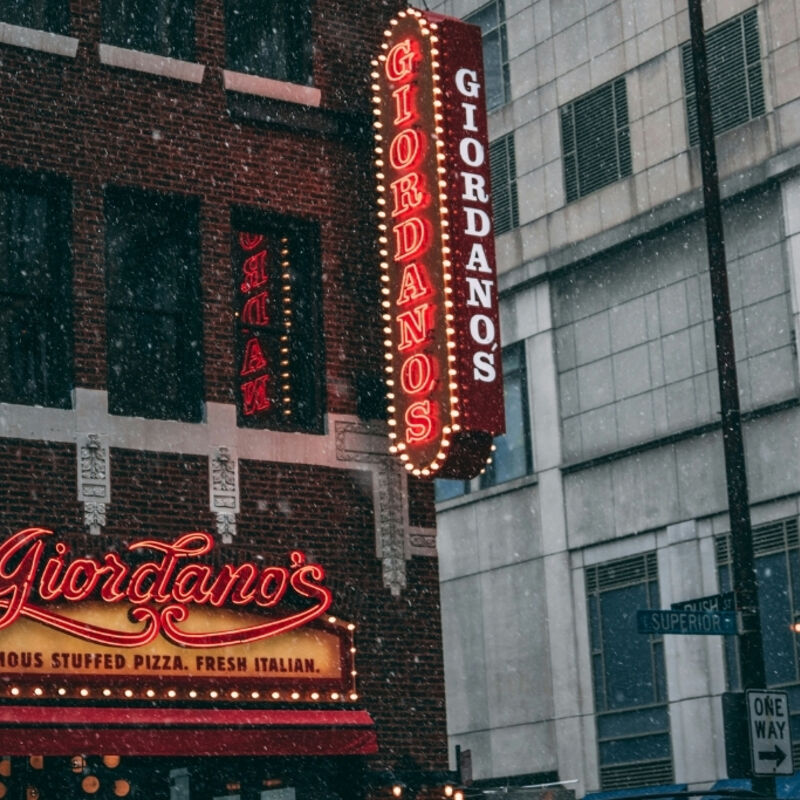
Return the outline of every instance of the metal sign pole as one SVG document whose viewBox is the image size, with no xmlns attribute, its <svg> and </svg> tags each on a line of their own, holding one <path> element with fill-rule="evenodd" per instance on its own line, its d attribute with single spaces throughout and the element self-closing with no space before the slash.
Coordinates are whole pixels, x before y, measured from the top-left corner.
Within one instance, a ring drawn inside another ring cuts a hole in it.
<svg viewBox="0 0 800 800">
<path fill-rule="evenodd" d="M 749 505 L 729 297 L 716 154 L 712 118 L 701 0 L 688 0 L 700 148 L 707 241 L 715 336 L 732 547 L 733 577 L 738 609 L 741 613 L 742 627 L 739 636 L 739 660 L 742 689 L 766 689 L 765 672 Z M 775 795 L 774 778 L 753 776 L 753 789 L 761 793 Z"/>
</svg>

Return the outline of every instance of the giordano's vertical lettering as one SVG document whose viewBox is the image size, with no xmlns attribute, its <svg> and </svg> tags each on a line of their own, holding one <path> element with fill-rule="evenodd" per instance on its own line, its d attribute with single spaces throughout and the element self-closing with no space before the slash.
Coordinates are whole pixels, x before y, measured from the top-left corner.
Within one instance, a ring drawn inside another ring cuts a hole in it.
<svg viewBox="0 0 800 800">
<path fill-rule="evenodd" d="M 455 19 L 408 8 L 390 21 L 379 56 L 372 62 L 379 243 L 382 274 L 382 308 L 391 448 L 416 476 L 469 478 L 481 472 L 490 456 L 493 437 L 504 432 L 504 422 L 496 276 L 493 239 L 480 29 Z"/>
</svg>

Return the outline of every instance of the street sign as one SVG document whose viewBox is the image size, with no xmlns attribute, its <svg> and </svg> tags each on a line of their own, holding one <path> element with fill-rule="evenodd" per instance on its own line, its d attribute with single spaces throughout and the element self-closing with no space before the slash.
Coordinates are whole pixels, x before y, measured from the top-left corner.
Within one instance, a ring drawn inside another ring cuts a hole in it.
<svg viewBox="0 0 800 800">
<path fill-rule="evenodd" d="M 711 635 L 736 635 L 738 631 L 736 613 L 731 611 L 694 611 L 655 609 L 637 610 L 637 629 L 639 633 L 656 634 Z"/>
<path fill-rule="evenodd" d="M 676 602 L 671 604 L 671 609 L 676 610 L 699 611 L 735 611 L 735 593 L 732 591 L 688 600 Z"/>
<path fill-rule="evenodd" d="M 789 716 L 788 696 L 786 692 L 761 690 L 748 690 L 746 693 L 753 774 L 758 776 L 789 775 L 794 774 Z"/>
</svg>

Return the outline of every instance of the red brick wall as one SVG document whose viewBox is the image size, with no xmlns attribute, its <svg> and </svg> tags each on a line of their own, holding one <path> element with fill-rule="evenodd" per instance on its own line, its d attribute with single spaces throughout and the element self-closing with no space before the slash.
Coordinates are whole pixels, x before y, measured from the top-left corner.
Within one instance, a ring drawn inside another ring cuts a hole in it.
<svg viewBox="0 0 800 800">
<path fill-rule="evenodd" d="M 62 175 L 72 180 L 76 384 L 103 389 L 106 381 L 103 254 L 103 187 L 108 182 L 200 197 L 207 400 L 232 402 L 232 282 L 229 263 L 229 214 L 232 205 L 253 205 L 273 211 L 315 219 L 321 224 L 326 338 L 328 345 L 328 411 L 354 412 L 353 372 L 377 360 L 380 326 L 376 289 L 368 92 L 369 61 L 386 20 L 400 6 L 400 2 L 365 4 L 342 0 L 318 0 L 315 5 L 315 83 L 322 90 L 323 108 L 364 114 L 366 136 L 337 141 L 230 119 L 220 73 L 224 63 L 224 32 L 220 0 L 201 2 L 197 12 L 197 59 L 207 67 L 201 86 L 99 64 L 99 0 L 72 3 L 72 34 L 81 40 L 76 60 L 1 45 L 0 78 L 3 86 L 0 164 Z"/>
<path fill-rule="evenodd" d="M 232 545 L 218 545 L 219 556 L 235 564 L 259 554 L 268 563 L 285 564 L 289 550 L 302 549 L 311 561 L 324 565 L 334 596 L 333 613 L 356 624 L 358 687 L 361 704 L 372 713 L 378 728 L 380 755 L 373 760 L 375 768 L 391 766 L 397 758 L 412 759 L 419 769 L 443 769 L 447 763 L 437 565 L 433 558 L 414 558 L 407 562 L 408 588 L 397 598 L 383 585 L 381 561 L 376 557 L 370 473 L 318 467 L 240 460 L 241 513 L 237 517 L 237 535 Z M 72 445 L 0 439 L 0 473 L 3 477 L 0 530 L 5 535 L 33 524 L 51 528 L 72 541 L 74 550 L 102 553 L 116 542 L 142 536 L 170 539 L 190 530 L 214 530 L 214 519 L 208 508 L 207 459 L 197 456 L 112 449 L 110 457 L 112 496 L 101 538 L 85 535 L 81 509 L 77 501 L 75 451 Z"/>
<path fill-rule="evenodd" d="M 77 499 L 77 477 L 74 445 L 58 443 L 35 443 L 13 439 L 0 439 L 0 535 L 4 536 L 27 527 L 44 527 L 60 532 L 76 531 L 82 522 L 82 512 Z"/>
<path fill-rule="evenodd" d="M 403 5 L 399 0 L 315 0 L 315 80 L 327 109 L 363 115 L 365 135 L 334 139 L 230 119 L 222 86 L 224 34 L 220 0 L 199 0 L 197 8 L 197 61 L 208 66 L 201 86 L 103 66 L 98 58 L 100 0 L 71 0 L 72 34 L 81 40 L 76 60 L 0 45 L 0 166 L 58 174 L 71 179 L 75 373 L 77 386 L 100 389 L 106 385 L 103 188 L 107 184 L 139 187 L 199 197 L 206 400 L 232 403 L 233 326 L 229 236 L 231 206 L 248 205 L 320 222 L 328 412 L 355 413 L 354 379 L 359 371 L 381 372 L 382 355 L 376 267 L 368 83 L 369 61 L 379 42 L 385 21 Z M 381 753 L 373 765 L 388 766 L 402 756 L 423 769 L 441 769 L 447 764 L 437 565 L 433 558 L 412 558 L 407 564 L 409 588 L 396 598 L 383 585 L 382 564 L 376 556 L 370 473 L 249 461 L 240 463 L 241 507 L 235 544 L 227 547 L 232 561 L 252 550 L 284 562 L 288 549 L 299 548 L 324 565 L 336 597 L 336 613 L 357 623 L 359 688 L 364 705 L 376 718 Z M 111 497 L 102 539 L 144 534 L 168 538 L 192 529 L 215 530 L 208 504 L 208 462 L 204 457 L 111 449 Z M 75 445 L 0 440 L 0 535 L 36 523 L 86 540 L 77 496 Z M 430 486 L 411 481 L 411 524 L 432 526 L 434 518 Z"/>
<path fill-rule="evenodd" d="M 412 757 L 422 769 L 442 769 L 446 759 L 442 650 L 440 636 L 437 561 L 431 558 L 415 558 L 407 563 L 409 588 L 396 598 L 382 584 L 382 564 L 376 557 L 370 474 L 300 465 L 278 465 L 262 462 L 240 461 L 242 508 L 235 545 L 247 548 L 260 546 L 264 556 L 282 564 L 291 548 L 303 549 L 311 560 L 320 562 L 327 571 L 327 582 L 333 590 L 335 614 L 356 623 L 358 689 L 364 706 L 373 714 L 378 727 L 381 758 Z"/>
</svg>

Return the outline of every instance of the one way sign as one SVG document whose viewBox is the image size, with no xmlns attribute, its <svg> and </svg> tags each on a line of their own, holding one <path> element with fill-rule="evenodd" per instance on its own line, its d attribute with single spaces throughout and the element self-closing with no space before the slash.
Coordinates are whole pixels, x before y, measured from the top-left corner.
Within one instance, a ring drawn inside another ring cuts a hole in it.
<svg viewBox="0 0 800 800">
<path fill-rule="evenodd" d="M 794 771 L 793 765 L 789 714 L 788 697 L 786 692 L 757 690 L 747 690 L 747 700 L 752 766 L 754 775 L 791 775 Z"/>
</svg>

